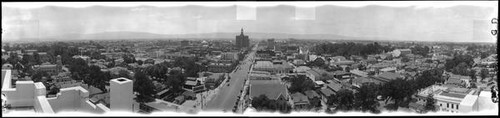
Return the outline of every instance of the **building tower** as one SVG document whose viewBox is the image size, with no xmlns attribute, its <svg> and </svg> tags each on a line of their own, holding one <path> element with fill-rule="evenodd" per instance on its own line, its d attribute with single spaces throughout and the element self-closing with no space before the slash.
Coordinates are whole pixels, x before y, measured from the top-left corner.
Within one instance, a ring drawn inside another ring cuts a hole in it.
<svg viewBox="0 0 500 118">
<path fill-rule="evenodd" d="M 244 32 L 243 28 L 242 27 L 241 32 L 239 36 L 236 36 L 236 47 L 240 49 L 245 48 L 249 46 L 249 40 L 248 36 L 245 36 L 243 32 Z"/>
<path fill-rule="evenodd" d="M 133 81 L 126 78 L 117 78 L 110 81 L 110 110 L 113 111 L 120 111 L 133 112 L 133 96 L 134 98 L 133 89 Z"/>
<path fill-rule="evenodd" d="M 62 70 L 62 60 L 60 55 L 59 54 L 56 58 L 56 66 L 57 72 L 61 72 Z"/>
</svg>

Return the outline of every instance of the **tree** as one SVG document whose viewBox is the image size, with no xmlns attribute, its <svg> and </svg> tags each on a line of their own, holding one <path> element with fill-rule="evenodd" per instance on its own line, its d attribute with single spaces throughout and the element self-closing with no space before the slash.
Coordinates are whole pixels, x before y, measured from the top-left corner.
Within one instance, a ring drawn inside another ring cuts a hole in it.
<svg viewBox="0 0 500 118">
<path fill-rule="evenodd" d="M 84 82 L 97 88 L 101 89 L 102 91 L 106 91 L 105 87 L 107 82 L 108 81 L 110 80 L 110 76 L 106 73 L 102 72 L 99 66 L 93 65 L 89 67 L 89 78 L 84 79 Z"/>
<path fill-rule="evenodd" d="M 401 60 L 403 62 L 409 62 L 410 60 L 407 56 L 403 56 Z"/>
<path fill-rule="evenodd" d="M 42 82 L 43 79 L 42 78 L 46 77 L 44 78 L 48 78 L 50 77 L 48 73 L 44 71 L 35 71 L 35 72 L 31 77 L 31 79 L 35 82 Z"/>
<path fill-rule="evenodd" d="M 473 82 L 477 82 L 476 71 L 471 69 L 469 72 L 469 75 L 471 79 Z"/>
<path fill-rule="evenodd" d="M 78 59 L 73 59 L 72 63 L 70 63 L 69 69 L 71 73 L 71 77 L 76 80 L 83 80 L 88 78 L 89 70 L 89 66 L 88 66 L 86 61 L 80 58 L 76 58 Z"/>
<path fill-rule="evenodd" d="M 472 56 L 468 55 L 455 55 L 453 59 L 449 60 L 447 60 L 445 64 L 445 68 L 446 70 L 451 72 L 455 74 L 462 74 L 466 75 L 468 73 L 455 73 L 455 72 L 451 70 L 453 70 L 458 69 L 455 67 L 459 66 L 463 69 L 468 69 L 466 68 L 472 67 L 473 63 L 474 63 L 473 58 Z"/>
<path fill-rule="evenodd" d="M 141 60 L 137 60 L 138 65 L 142 65 L 143 63 L 143 61 Z"/>
<path fill-rule="evenodd" d="M 408 104 L 402 104 L 406 98 L 408 98 L 416 92 L 416 88 L 412 82 L 406 80 L 400 79 L 402 78 L 398 78 L 394 80 L 392 80 L 382 85 L 381 92 L 382 95 L 386 97 L 390 97 L 395 100 L 395 105 L 400 106 L 405 106 Z"/>
<path fill-rule="evenodd" d="M 167 77 L 168 78 L 163 78 L 166 80 L 162 80 L 166 82 L 166 84 L 173 88 L 172 90 L 174 91 L 178 91 L 182 89 L 182 87 L 184 84 L 186 80 L 186 78 L 182 73 L 180 70 L 174 70 L 170 71 Z"/>
<path fill-rule="evenodd" d="M 336 100 L 337 108 L 338 110 L 347 111 L 351 110 L 353 108 L 354 104 L 354 95 L 352 91 L 346 89 L 342 89 L 337 92 L 337 96 Z"/>
<path fill-rule="evenodd" d="M 453 68 L 451 72 L 454 74 L 463 75 L 467 76 L 468 74 L 470 77 L 470 73 L 467 72 L 467 69 L 470 67 L 464 62 L 463 62 L 459 64 Z"/>
<path fill-rule="evenodd" d="M 429 86 L 434 85 L 436 83 L 441 83 L 445 81 L 444 79 L 441 75 L 443 74 L 444 70 L 436 69 L 430 69 L 432 70 L 427 70 L 423 72 L 415 80 L 415 86 L 417 90 L 420 89 L 425 88 Z"/>
<path fill-rule="evenodd" d="M 141 103 L 149 102 L 153 101 L 152 97 L 156 92 L 152 80 L 148 78 L 144 72 L 139 70 L 135 72 L 134 77 L 135 79 L 133 85 L 134 83 L 134 87 L 133 90 L 139 94 L 137 98 L 137 101 Z"/>
<path fill-rule="evenodd" d="M 481 82 L 482 81 L 488 76 L 489 72 L 487 69 L 481 69 L 480 74 L 481 78 Z"/>
<path fill-rule="evenodd" d="M 256 97 L 255 96 L 251 102 L 252 106 L 253 107 L 258 111 L 262 111 L 266 109 L 266 107 L 269 103 L 269 99 L 264 95 L 259 95 L 261 96 Z"/>
<path fill-rule="evenodd" d="M 376 99 L 378 92 L 378 86 L 374 83 L 368 83 L 362 85 L 359 90 L 355 95 L 355 108 L 358 109 L 362 110 L 363 112 L 368 111 L 375 113 L 377 113 L 379 112 L 377 108 L 378 104 L 378 103 L 376 100 Z"/>
<path fill-rule="evenodd" d="M 314 87 L 314 83 L 311 79 L 307 79 L 305 75 L 299 75 L 297 76 L 292 76 L 289 80 L 291 83 L 291 87 L 290 85 L 289 92 L 292 93 L 299 92 L 303 92 L 308 90 L 312 90 Z"/>
<path fill-rule="evenodd" d="M 52 86 L 54 87 L 51 87 L 48 93 L 49 94 L 57 94 L 60 90 L 60 88 L 56 86 Z"/>
<path fill-rule="evenodd" d="M 426 99 L 427 103 L 426 101 L 425 108 L 425 110 L 428 111 L 436 111 L 435 103 L 435 99 L 434 99 L 432 94 L 429 94 Z"/>
<path fill-rule="evenodd" d="M 133 56 L 135 55 L 129 54 L 124 54 L 122 57 L 124 61 L 124 63 L 128 64 L 131 63 L 135 63 L 136 61 L 135 57 Z"/>
</svg>

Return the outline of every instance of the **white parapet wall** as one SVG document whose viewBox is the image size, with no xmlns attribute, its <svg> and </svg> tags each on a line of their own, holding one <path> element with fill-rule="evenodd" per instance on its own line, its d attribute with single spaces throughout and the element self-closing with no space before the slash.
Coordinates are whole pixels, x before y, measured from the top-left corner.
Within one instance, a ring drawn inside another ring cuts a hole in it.
<svg viewBox="0 0 500 118">
<path fill-rule="evenodd" d="M 125 78 L 115 78 L 117 79 L 112 79 L 110 82 L 110 107 L 111 111 L 122 111 L 133 112 L 133 100 L 134 96 L 133 91 L 133 81 L 129 79 Z"/>
<path fill-rule="evenodd" d="M 16 88 L 2 88 L 2 94 L 4 94 L 7 98 L 7 104 L 10 104 L 12 108 L 13 107 L 29 107 L 34 105 L 35 95 L 35 86 L 33 81 L 17 81 L 16 84 Z"/>
<path fill-rule="evenodd" d="M 33 107 L 36 112 L 43 113 L 55 113 L 65 111 L 83 111 L 93 113 L 101 113 L 108 112 L 111 110 L 101 103 L 95 104 L 89 101 L 89 92 L 84 88 L 80 86 L 65 88 L 61 89 L 57 96 L 52 98 L 46 98 L 46 87 L 40 82 L 35 83 L 32 81 L 16 81 L 16 87 L 12 88 L 10 85 L 11 78 L 11 74 L 10 70 L 6 70 L 5 77 L 3 78 L 2 89 L 2 94 L 7 98 L 6 103 L 12 107 Z M 132 98 L 132 94 L 126 97 Z M 125 89 L 123 88 L 118 88 L 116 90 Z M 130 94 L 131 94 L 132 88 L 130 88 Z M 131 102 L 128 106 L 132 106 Z M 131 87 L 133 85 L 128 85 Z M 121 95 L 118 96 L 121 97 Z M 132 102 L 132 100 L 129 101 Z"/>
</svg>

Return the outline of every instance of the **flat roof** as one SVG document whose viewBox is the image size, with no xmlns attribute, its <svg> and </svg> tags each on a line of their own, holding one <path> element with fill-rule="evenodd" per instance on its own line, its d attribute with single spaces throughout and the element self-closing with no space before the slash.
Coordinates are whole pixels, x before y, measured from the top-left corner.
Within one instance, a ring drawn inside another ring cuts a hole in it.
<svg viewBox="0 0 500 118">
<path fill-rule="evenodd" d="M 443 92 L 439 95 L 450 97 L 458 98 L 462 99 L 463 98 L 467 96 L 463 94 L 452 93 L 444 92 Z"/>
<path fill-rule="evenodd" d="M 476 103 L 478 99 L 478 96 L 474 95 L 466 95 L 465 97 L 464 95 L 464 99 L 461 101 L 460 105 L 462 105 L 473 106 L 475 102 Z"/>
</svg>

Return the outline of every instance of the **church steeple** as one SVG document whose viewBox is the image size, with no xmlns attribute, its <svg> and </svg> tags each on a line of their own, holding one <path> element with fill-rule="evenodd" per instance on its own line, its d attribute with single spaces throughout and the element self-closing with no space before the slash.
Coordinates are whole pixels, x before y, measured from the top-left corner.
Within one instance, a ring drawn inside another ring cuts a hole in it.
<svg viewBox="0 0 500 118">
<path fill-rule="evenodd" d="M 244 34 L 243 35 L 243 31 L 244 33 L 243 28 L 241 28 L 241 34 L 239 34 L 243 36 Z"/>
</svg>

